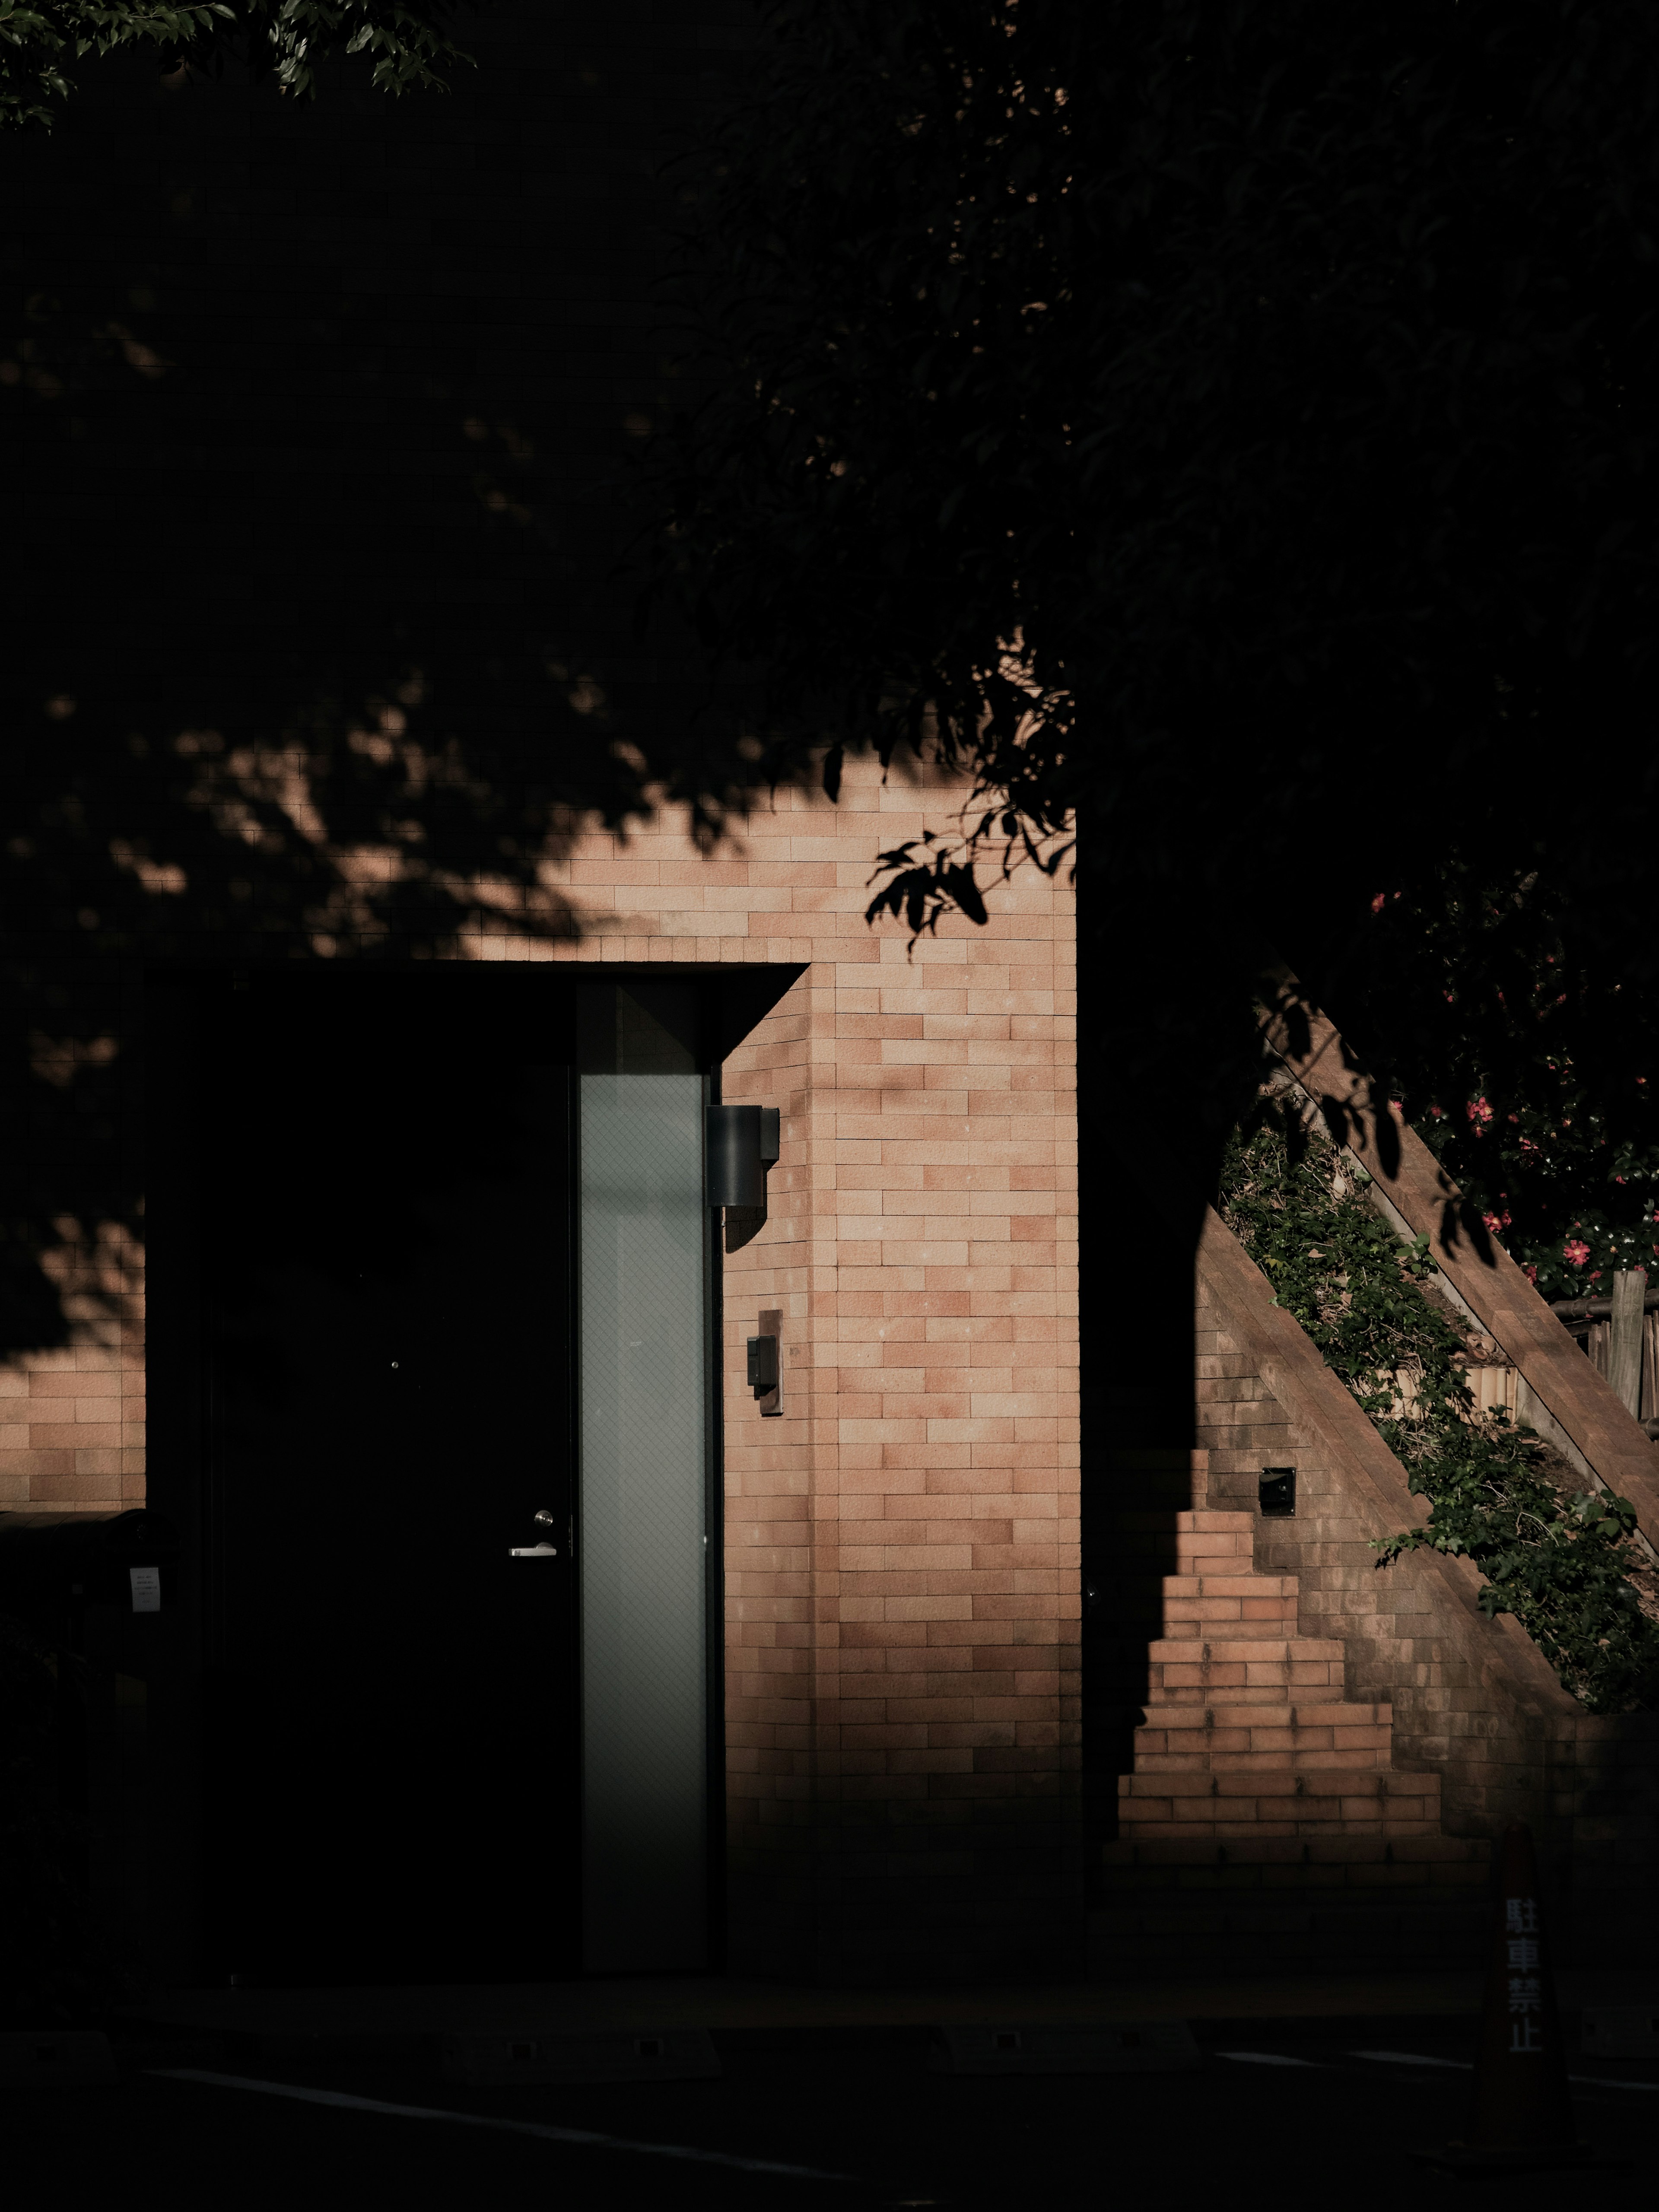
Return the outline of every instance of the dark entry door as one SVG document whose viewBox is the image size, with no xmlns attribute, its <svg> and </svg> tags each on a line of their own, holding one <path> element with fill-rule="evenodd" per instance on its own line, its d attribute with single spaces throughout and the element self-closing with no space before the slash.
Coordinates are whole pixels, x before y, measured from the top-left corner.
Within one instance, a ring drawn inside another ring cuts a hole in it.
<svg viewBox="0 0 1659 2212">
<path fill-rule="evenodd" d="M 550 978 L 452 970 L 440 975 L 255 978 L 219 996 L 209 1028 L 206 1310 L 210 1384 L 212 1699 L 206 1767 L 219 1969 L 268 1983 L 543 1978 L 574 1967 L 579 1829 L 571 1486 L 568 1000 Z"/>
</svg>

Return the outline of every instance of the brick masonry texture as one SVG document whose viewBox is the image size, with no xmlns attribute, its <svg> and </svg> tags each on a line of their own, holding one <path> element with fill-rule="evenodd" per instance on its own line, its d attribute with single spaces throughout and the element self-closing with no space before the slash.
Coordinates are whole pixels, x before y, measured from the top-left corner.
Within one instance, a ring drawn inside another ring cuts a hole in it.
<svg viewBox="0 0 1659 2212">
<path fill-rule="evenodd" d="M 580 924 L 576 939 L 519 939 L 504 915 L 465 943 L 471 957 L 708 969 L 737 962 L 804 971 L 724 1066 L 723 1097 L 778 1106 L 782 1139 L 763 1225 L 727 1229 L 725 1432 L 728 1841 L 732 1966 L 853 1980 L 1080 1971 L 1082 1857 L 1077 1807 L 1079 1614 L 1074 935 L 1070 893 L 1033 869 L 997 889 L 985 927 L 948 921 L 924 941 L 863 920 L 872 856 L 949 815 L 954 787 L 929 770 L 884 780 L 872 763 L 853 763 L 834 807 L 819 794 L 785 791 L 740 825 L 733 848 L 708 860 L 672 813 L 626 843 L 593 836 L 546 871 Z M 747 1384 L 744 1343 L 763 1310 L 781 1311 L 781 1414 L 763 1419 Z"/>
<path fill-rule="evenodd" d="M 687 668 L 658 635 L 642 643 L 614 576 L 624 456 L 677 400 L 668 311 L 653 289 L 678 205 L 662 164 L 711 114 L 746 15 L 720 0 L 507 0 L 475 25 L 481 68 L 442 97 L 386 102 L 342 72 L 303 112 L 229 77 L 174 98 L 142 66 L 93 74 L 52 137 L 0 148 L 3 406 L 21 469 L 13 528 L 74 618 L 27 709 L 21 757 L 76 740 L 73 806 L 48 780 L 34 857 L 3 856 L 15 969 L 27 991 L 31 1196 L 70 1340 L 0 1364 L 0 1506 L 106 1510 L 143 1498 L 143 974 L 155 963 L 423 957 L 700 974 L 765 965 L 788 986 L 725 1066 L 725 1097 L 777 1105 L 783 1133 L 763 1221 L 732 1222 L 724 1270 L 728 1916 L 734 1968 L 848 1980 L 1080 1972 L 1088 1875 L 1097 1971 L 1433 1956 L 1451 1921 L 1407 1917 L 1401 1896 L 1465 1891 L 1494 1822 L 1524 1809 L 1585 1924 L 1652 1854 L 1652 1727 L 1581 1714 L 1513 1625 L 1481 1621 L 1467 1572 L 1419 1558 L 1377 1575 L 1370 1540 L 1417 1517 L 1399 1470 L 1303 1340 L 1300 1367 L 1275 1336 L 1267 1291 L 1212 1243 L 1199 1267 L 1194 1463 L 1138 1468 L 1102 1422 L 1090 1445 L 1121 1512 L 1101 1577 L 1115 1708 L 1094 1725 L 1110 1841 L 1085 1852 L 1082 1822 L 1074 938 L 1069 893 L 1032 870 L 995 889 L 984 928 L 948 922 L 921 943 L 862 920 L 876 854 L 947 823 L 960 793 L 937 775 L 848 768 L 841 800 L 782 790 L 705 851 L 674 806 L 614 839 L 566 801 L 572 763 L 605 755 L 611 732 L 672 732 L 687 714 Z M 781 1417 L 762 1419 L 744 1382 L 742 1344 L 763 1310 L 783 1314 Z M 1254 1488 L 1264 1464 L 1298 1468 L 1297 1520 L 1261 1522 Z M 1145 1343 L 1127 1334 L 1096 1354 L 1111 1385 L 1133 1379 Z M 76 695 L 69 720 L 42 720 L 45 691 Z M 129 342 L 161 359 L 119 384 Z"/>
<path fill-rule="evenodd" d="M 0 252 L 19 300 L 67 270 L 66 316 L 133 329 L 165 366 L 131 394 L 102 366 L 23 518 L 33 543 L 85 581 L 86 605 L 65 650 L 64 726 L 94 763 L 79 813 L 51 815 L 51 869 L 13 894 L 42 1003 L 40 1079 L 79 1148 L 64 1188 L 89 1192 L 100 1158 L 116 1198 L 61 1215 L 54 1266 L 71 1340 L 0 1370 L 0 1504 L 103 1510 L 143 1498 L 143 980 L 148 964 L 402 958 L 617 965 L 690 975 L 769 964 L 794 981 L 725 1066 L 725 1097 L 777 1104 L 783 1133 L 764 1223 L 735 1225 L 726 1263 L 726 1508 L 731 1958 L 742 1969 L 860 1979 L 1080 1971 L 1082 1856 L 1077 1823 L 1078 1463 L 1073 944 L 1069 893 L 1032 870 L 996 890 L 985 927 L 946 923 L 921 943 L 862 919 L 877 853 L 947 821 L 961 794 L 936 775 L 850 766 L 840 799 L 781 791 L 708 854 L 672 806 L 614 838 L 559 798 L 564 761 L 605 754 L 608 714 L 659 732 L 686 713 L 684 666 L 633 631 L 629 593 L 615 583 L 617 481 L 636 437 L 675 398 L 657 276 L 676 205 L 660 166 L 707 118 L 746 18 L 736 4 L 503 5 L 475 25 L 481 66 L 442 98 L 386 102 L 340 70 L 303 112 L 229 77 L 174 98 L 120 64 L 90 78 L 51 141 L 7 149 Z M 782 1418 L 762 1421 L 743 1378 L 742 1341 L 763 1307 L 783 1312 Z M 320 742 L 291 703 L 310 686 L 344 701 Z M 247 689 L 269 690 L 210 726 L 198 699 Z M 0 402 L 48 406 L 33 368 Z M 471 781 L 455 781 L 446 715 L 454 716 Z M 100 548 L 143 547 L 106 580 Z"/>
<path fill-rule="evenodd" d="M 864 925 L 865 852 L 915 833 L 929 811 L 926 787 L 882 787 L 866 769 L 844 789 L 838 814 L 799 798 L 747 830 L 757 884 L 791 884 L 787 906 L 748 918 L 769 958 L 811 965 L 727 1066 L 725 1096 L 778 1103 L 784 1133 L 764 1229 L 726 1261 L 728 1673 L 734 1890 L 766 1913 L 734 1929 L 738 1960 L 811 1940 L 820 1972 L 863 1978 L 930 1958 L 936 1972 L 1075 1969 L 1082 1875 L 1077 1818 L 1079 1565 L 1073 949 L 1068 896 L 1034 872 L 1000 890 L 985 929 L 947 925 L 922 944 Z M 743 1381 L 742 1340 L 767 1307 L 783 1311 L 781 1418 L 760 1419 Z"/>
<path fill-rule="evenodd" d="M 1076 1826 L 1079 1599 L 1074 954 L 1068 894 L 1034 869 L 1000 890 L 986 927 L 947 923 L 922 943 L 863 920 L 872 855 L 948 814 L 953 787 L 929 773 L 884 781 L 872 763 L 853 764 L 838 801 L 784 791 L 709 860 L 672 811 L 629 839 L 580 838 L 544 875 L 568 902 L 578 934 L 525 934 L 507 905 L 456 934 L 452 957 L 686 971 L 763 963 L 799 977 L 725 1065 L 724 1097 L 778 1105 L 782 1139 L 764 1221 L 726 1257 L 725 1451 L 730 1903 L 733 1965 L 847 1979 L 1078 1969 L 1082 1856 Z M 60 1274 L 72 1344 L 15 1361 L 0 1376 L 8 1504 L 103 1510 L 143 1498 L 143 1254 L 120 1242 L 66 1257 Z M 746 1382 L 743 1346 L 764 1307 L 782 1311 L 782 1418 L 762 1420 Z"/>
<path fill-rule="evenodd" d="M 1302 1636 L 1329 1639 L 1348 1698 L 1390 1712 L 1393 1765 L 1434 1790 L 1424 1830 L 1473 1848 L 1518 1814 L 1534 1827 L 1565 1918 L 1563 1934 L 1582 1957 L 1632 1957 L 1631 1886 L 1653 1849 L 1652 1716 L 1590 1717 L 1561 1688 L 1541 1655 L 1511 1620 L 1486 1620 L 1474 1601 L 1482 1578 L 1465 1563 L 1419 1553 L 1379 1571 L 1372 1540 L 1422 1519 L 1401 1468 L 1303 1335 L 1273 1306 L 1271 1287 L 1213 1215 L 1200 1245 L 1194 1314 L 1197 1432 L 1204 1451 L 1201 1494 L 1219 1516 L 1251 1533 L 1250 1559 L 1262 1582 L 1275 1577 L 1294 1592 L 1294 1616 Z M 1297 1469 L 1295 1518 L 1262 1518 L 1256 1510 L 1257 1481 L 1267 1466 Z"/>
</svg>

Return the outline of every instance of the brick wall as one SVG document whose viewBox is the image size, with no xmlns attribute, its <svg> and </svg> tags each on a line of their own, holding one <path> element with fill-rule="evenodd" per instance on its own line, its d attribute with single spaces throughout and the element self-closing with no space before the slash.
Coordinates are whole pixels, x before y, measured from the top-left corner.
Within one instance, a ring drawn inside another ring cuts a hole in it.
<svg viewBox="0 0 1659 2212">
<path fill-rule="evenodd" d="M 863 921 L 871 855 L 938 819 L 950 793 L 930 777 L 884 784 L 870 764 L 854 765 L 837 805 L 787 792 L 744 825 L 740 853 L 707 861 L 668 823 L 629 843 L 625 893 L 612 890 L 618 849 L 599 841 L 572 856 L 565 879 L 583 917 L 580 941 L 552 948 L 558 959 L 799 964 L 805 971 L 725 1066 L 724 1097 L 777 1104 L 783 1140 L 763 1224 L 726 1258 L 726 1433 L 729 1840 L 733 1965 L 760 1971 L 786 1960 L 830 1979 L 1079 1971 L 1081 1853 L 1077 1826 L 1079 1555 L 1073 950 L 1069 896 L 1033 871 L 998 891 L 985 928 L 948 923 L 923 944 Z M 765 1309 L 782 1311 L 782 1413 L 763 1419 L 746 1384 L 743 1345 Z"/>
<path fill-rule="evenodd" d="M 468 24 L 482 64 L 445 95 L 386 102 L 342 67 L 311 110 L 227 77 L 169 94 L 139 60 L 92 71 L 52 137 L 0 146 L 0 428 L 33 590 L 0 685 L 32 833 L 0 854 L 0 890 L 16 959 L 0 983 L 0 1035 L 40 1033 L 17 1095 L 43 1112 L 14 1210 L 50 1243 L 68 1341 L 0 1366 L 0 1504 L 103 1510 L 143 1496 L 143 983 L 154 963 L 399 957 L 646 963 L 692 973 L 762 962 L 803 972 L 726 1068 L 726 1096 L 778 1103 L 784 1133 L 766 1221 L 726 1258 L 726 1448 L 732 1943 L 749 1968 L 838 1977 L 1067 1971 L 1081 1956 L 1075 1781 L 1078 1505 L 1072 925 L 1068 896 L 1033 872 L 998 891 L 984 929 L 947 924 L 920 945 L 861 919 L 875 854 L 949 814 L 948 788 L 853 766 L 839 804 L 785 792 L 710 857 L 671 811 L 622 840 L 588 833 L 579 805 L 615 736 L 673 731 L 688 699 L 674 652 L 633 632 L 629 592 L 615 579 L 625 455 L 676 394 L 657 276 L 677 200 L 659 166 L 710 114 L 746 14 L 725 0 L 624 0 L 604 9 L 535 0 Z M 741 1344 L 763 1305 L 785 1313 L 783 1418 L 762 1423 L 741 1376 Z M 7 1310 L 13 1342 L 40 1341 L 53 1317 Z"/>
<path fill-rule="evenodd" d="M 1532 1825 L 1565 1919 L 1562 1934 L 1581 1960 L 1632 1958 L 1637 1892 L 1656 1837 L 1653 1715 L 1593 1717 L 1561 1687 L 1542 1654 L 1511 1619 L 1485 1620 L 1475 1600 L 1482 1577 L 1466 1563 L 1419 1553 L 1379 1570 L 1372 1540 L 1422 1519 L 1402 1468 L 1298 1329 L 1273 1307 L 1271 1286 L 1213 1218 L 1200 1248 L 1195 1302 L 1197 1433 L 1208 1455 L 1206 1502 L 1253 1530 L 1252 1564 L 1261 1575 L 1294 1576 L 1300 1632 L 1338 1640 L 1348 1698 L 1389 1702 L 1395 1765 L 1435 1779 L 1439 1793 L 1437 1826 L 1449 1838 L 1486 1839 L 1517 1814 Z M 1267 1466 L 1297 1469 L 1296 1516 L 1264 1519 L 1257 1510 L 1257 1481 Z"/>
<path fill-rule="evenodd" d="M 773 1099 L 783 1109 L 783 1146 L 765 1230 L 727 1261 L 727 1446 L 732 1826 L 738 1960 L 762 1960 L 787 1925 L 834 1978 L 900 1972 L 1071 1972 L 1079 1966 L 1081 1854 L 1077 1826 L 1079 1574 L 1073 958 L 1068 898 L 1034 873 L 999 892 L 986 929 L 948 925 L 920 945 L 862 923 L 867 852 L 921 826 L 927 790 L 880 787 L 866 769 L 844 790 L 839 818 L 800 799 L 750 827 L 751 879 L 803 920 L 756 914 L 748 927 L 773 934 L 773 957 L 811 958 L 809 970 L 727 1066 L 726 1097 Z M 742 1382 L 741 1344 L 765 1307 L 783 1312 L 783 1417 L 763 1420 Z"/>
<path fill-rule="evenodd" d="M 13 1136 L 7 1164 L 15 1216 L 4 1253 L 15 1350 L 0 1356 L 0 1510 L 115 1511 L 143 1500 L 146 1464 L 143 1224 L 132 1201 L 143 1145 L 143 1093 L 137 1042 L 142 990 L 131 962 L 66 958 L 63 940 L 46 927 L 12 949 L 28 981 L 23 1032 L 5 1039 L 22 1063 L 4 1089 Z M 26 1206 L 38 1225 L 39 1244 L 16 1217 Z"/>
</svg>

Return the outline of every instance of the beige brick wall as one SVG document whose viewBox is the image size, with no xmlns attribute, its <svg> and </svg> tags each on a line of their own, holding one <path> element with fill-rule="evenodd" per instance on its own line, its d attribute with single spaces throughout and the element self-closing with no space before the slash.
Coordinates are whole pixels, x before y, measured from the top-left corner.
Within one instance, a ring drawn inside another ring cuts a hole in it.
<svg viewBox="0 0 1659 2212">
<path fill-rule="evenodd" d="M 995 890 L 984 927 L 946 921 L 924 939 L 863 920 L 874 855 L 949 817 L 951 790 L 932 775 L 884 781 L 873 764 L 853 764 L 836 806 L 818 793 L 781 792 L 710 859 L 671 814 L 624 842 L 596 836 L 545 864 L 543 894 L 571 902 L 580 934 L 548 937 L 533 894 L 504 897 L 454 939 L 457 959 L 641 964 L 705 973 L 736 963 L 798 968 L 799 978 L 726 1065 L 724 1096 L 777 1104 L 783 1133 L 763 1226 L 726 1256 L 725 1425 L 730 1825 L 734 1956 L 750 1965 L 866 1978 L 901 1972 L 1071 1970 L 1080 1940 L 1080 1848 L 1075 1831 L 1079 1638 L 1074 953 L 1069 891 L 1030 869 Z M 143 1498 L 143 1254 L 109 1236 L 94 1249 L 66 1247 L 60 1279 L 73 1342 L 0 1370 L 0 1479 L 6 1504 L 106 1511 Z M 744 1376 L 744 1340 L 768 1306 L 784 1312 L 782 1418 L 762 1419 Z M 342 935 L 332 957 L 366 949 Z"/>
<path fill-rule="evenodd" d="M 870 1974 L 906 1946 L 937 1971 L 966 1940 L 985 1967 L 988 1920 L 1003 1921 L 1005 1963 L 1064 1962 L 1064 1913 L 1076 1911 L 1079 1583 L 1074 976 L 1070 899 L 1034 871 L 999 890 L 986 928 L 946 924 L 922 943 L 863 923 L 869 855 L 938 818 L 939 795 L 866 772 L 850 779 L 838 811 L 797 797 L 748 828 L 750 881 L 775 892 L 749 925 L 779 958 L 808 960 L 807 972 L 728 1065 L 726 1096 L 779 1103 L 784 1136 L 765 1230 L 726 1262 L 730 1785 L 739 1950 L 763 1955 L 783 1925 L 807 1928 L 821 1972 Z M 784 1311 L 783 1417 L 763 1419 L 743 1381 L 742 1341 L 768 1306 Z M 917 1852 L 932 1870 L 919 1891 Z"/>
<path fill-rule="evenodd" d="M 668 816 L 628 841 L 550 839 L 532 885 L 520 789 L 540 792 L 592 736 L 600 696 L 644 743 L 701 696 L 701 676 L 641 640 L 610 568 L 635 526 L 617 501 L 636 427 L 672 410 L 678 313 L 653 289 L 679 206 L 663 161 L 704 126 L 753 21 L 738 0 L 507 0 L 465 30 L 481 60 L 444 98 L 385 101 L 343 70 L 303 113 L 228 74 L 174 99 L 142 59 L 91 73 L 52 137 L 17 141 L 7 212 L 33 286 L 86 272 L 82 317 L 129 316 L 171 367 L 134 401 L 83 406 L 17 528 L 74 581 L 75 719 L 39 726 L 75 737 L 76 806 L 41 813 L 38 872 L 13 884 L 32 942 L 40 1018 L 75 1041 L 41 1045 L 75 1193 L 109 1171 L 118 1218 L 143 1180 L 142 979 L 146 962 L 347 958 L 400 941 L 457 960 L 800 967 L 801 979 L 729 1065 L 726 1095 L 777 1103 L 785 1127 L 767 1225 L 728 1260 L 726 1437 L 735 1943 L 744 1958 L 854 1974 L 945 1964 L 1065 1965 L 1080 1912 L 1074 1821 L 1078 1563 L 1073 938 L 1068 894 L 1032 870 L 995 889 L 984 928 L 947 921 L 921 944 L 862 920 L 876 854 L 950 815 L 944 786 L 852 768 L 840 802 L 784 792 L 711 858 Z M 0 1504 L 107 1511 L 143 1495 L 142 1258 L 119 1237 L 90 1249 L 66 1220 L 62 1284 L 71 1342 L 0 1368 Z M 763 1304 L 787 1315 L 784 1418 L 762 1424 L 740 1376 L 740 1343 Z M 359 717 L 325 761 L 307 753 L 309 701 L 338 696 Z M 427 666 L 440 704 L 404 738 L 404 674 Z M 105 1032 L 118 1057 L 100 1073 L 59 1065 Z M 446 798 L 453 728 L 477 811 Z M 89 549 L 134 545 L 145 554 L 88 581 Z M 388 831 L 407 816 L 431 828 L 424 845 Z"/>
<path fill-rule="evenodd" d="M 69 1342 L 56 1348 L 21 1352 L 0 1363 L 0 1509 L 106 1513 L 143 1503 L 145 1491 L 145 1379 L 142 1252 L 114 1225 L 89 1239 L 67 1219 L 58 1225 L 64 1242 L 45 1262 L 58 1291 L 69 1333 Z"/>
<path fill-rule="evenodd" d="M 799 965 L 805 972 L 726 1065 L 724 1096 L 778 1105 L 783 1133 L 764 1226 L 725 1261 L 728 1777 L 734 1960 L 762 1966 L 786 1955 L 830 1977 L 1073 1966 L 1080 1937 L 1076 1795 L 1079 1636 L 1074 953 L 1070 896 L 1033 869 L 997 890 L 985 927 L 947 921 L 924 940 L 863 921 L 873 856 L 947 815 L 951 795 L 937 778 L 884 781 L 868 763 L 848 771 L 839 805 L 788 791 L 744 824 L 736 850 L 702 860 L 671 821 L 619 848 L 595 842 L 551 873 L 582 912 L 582 939 L 540 950 L 558 959 Z M 764 1308 L 784 1313 L 782 1415 L 763 1419 L 744 1381 L 744 1342 Z"/>
</svg>

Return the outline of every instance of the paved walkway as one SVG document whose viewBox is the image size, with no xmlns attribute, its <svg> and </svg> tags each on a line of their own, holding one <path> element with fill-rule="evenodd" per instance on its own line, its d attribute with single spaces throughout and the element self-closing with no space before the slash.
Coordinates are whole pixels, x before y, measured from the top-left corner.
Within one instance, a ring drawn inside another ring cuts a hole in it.
<svg viewBox="0 0 1659 2212">
<path fill-rule="evenodd" d="M 629 1978 L 543 1984 L 305 1990 L 194 1990 L 161 1994 L 149 2009 L 155 2021 L 205 2031 L 273 2034 L 521 2033 L 698 2026 L 714 2030 L 889 2027 L 911 2025 L 1001 2021 L 1078 2023 L 1175 2018 L 1289 2019 L 1470 2014 L 1479 2008 L 1480 1981 L 1466 1974 L 1376 1978 L 1296 1978 L 1273 1981 L 1189 1980 L 1124 1984 L 919 1987 L 884 1990 L 821 1988 L 703 1978 Z"/>
</svg>

